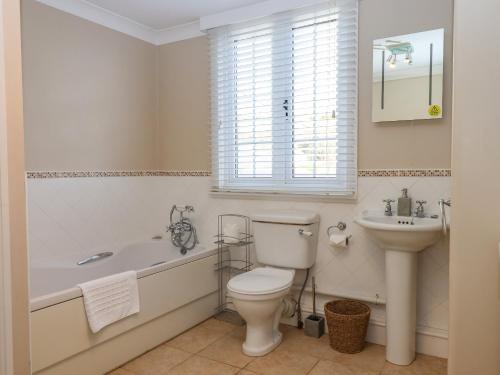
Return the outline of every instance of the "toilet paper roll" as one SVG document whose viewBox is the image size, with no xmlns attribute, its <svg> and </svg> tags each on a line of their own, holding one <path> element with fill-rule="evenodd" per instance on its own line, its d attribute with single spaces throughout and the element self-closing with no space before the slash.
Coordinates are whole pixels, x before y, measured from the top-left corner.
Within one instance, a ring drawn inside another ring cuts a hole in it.
<svg viewBox="0 0 500 375">
<path fill-rule="evenodd" d="M 348 240 L 348 236 L 344 233 L 332 233 L 329 238 L 329 241 L 331 246 L 340 247 L 347 247 Z"/>
<path fill-rule="evenodd" d="M 238 243 L 240 240 L 240 228 L 238 224 L 235 224 L 229 223 L 224 226 L 223 230 L 224 240 L 225 243 Z"/>
</svg>

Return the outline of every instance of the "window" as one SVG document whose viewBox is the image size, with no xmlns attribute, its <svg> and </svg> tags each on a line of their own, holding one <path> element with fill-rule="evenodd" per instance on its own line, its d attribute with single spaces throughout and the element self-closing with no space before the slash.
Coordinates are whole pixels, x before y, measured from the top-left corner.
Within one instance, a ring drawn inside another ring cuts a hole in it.
<svg viewBox="0 0 500 375">
<path fill-rule="evenodd" d="M 335 6 L 330 2 L 321 5 L 278 14 L 268 18 L 248 23 L 220 27 L 210 31 L 212 70 L 212 130 L 213 190 L 231 192 L 274 192 L 309 194 L 354 195 L 356 191 L 357 77 L 357 0 L 339 0 Z"/>
</svg>

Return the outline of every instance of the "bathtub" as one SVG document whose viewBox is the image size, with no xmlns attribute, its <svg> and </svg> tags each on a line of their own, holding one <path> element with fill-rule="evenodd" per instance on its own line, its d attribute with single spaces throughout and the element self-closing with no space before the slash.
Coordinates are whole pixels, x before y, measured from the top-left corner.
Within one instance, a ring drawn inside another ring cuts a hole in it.
<svg viewBox="0 0 500 375">
<path fill-rule="evenodd" d="M 121 249 L 112 249 L 112 256 L 79 266 L 77 262 L 93 254 L 70 255 L 55 262 L 32 262 L 30 275 L 32 364 L 33 374 L 103 374 L 186 330 L 213 315 L 218 299 L 217 293 L 218 277 L 214 266 L 217 261 L 216 249 L 199 245 L 184 256 L 167 240 L 153 240 L 126 246 Z M 76 284 L 127 270 L 137 270 L 141 309 L 140 313 L 124 319 L 105 328 L 97 334 L 93 334 L 88 327 L 81 291 Z"/>
</svg>

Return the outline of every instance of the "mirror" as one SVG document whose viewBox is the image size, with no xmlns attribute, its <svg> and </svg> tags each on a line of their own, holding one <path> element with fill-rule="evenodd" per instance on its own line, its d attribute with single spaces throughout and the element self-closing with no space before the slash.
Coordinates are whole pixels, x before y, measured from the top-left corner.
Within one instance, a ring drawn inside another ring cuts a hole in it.
<svg viewBox="0 0 500 375">
<path fill-rule="evenodd" d="M 373 40 L 372 122 L 442 118 L 443 66 L 444 29 L 437 29 L 428 31 Z"/>
</svg>

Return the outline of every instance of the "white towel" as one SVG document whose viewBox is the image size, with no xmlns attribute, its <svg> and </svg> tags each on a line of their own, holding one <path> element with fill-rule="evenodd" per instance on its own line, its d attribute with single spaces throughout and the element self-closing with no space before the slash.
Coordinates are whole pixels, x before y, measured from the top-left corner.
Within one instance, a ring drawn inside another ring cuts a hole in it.
<svg viewBox="0 0 500 375">
<path fill-rule="evenodd" d="M 139 298 L 137 280 L 137 272 L 133 271 L 128 271 L 87 282 L 78 285 L 82 291 L 87 318 L 92 332 L 96 333 L 106 326 L 126 317 L 139 312 Z"/>
</svg>

